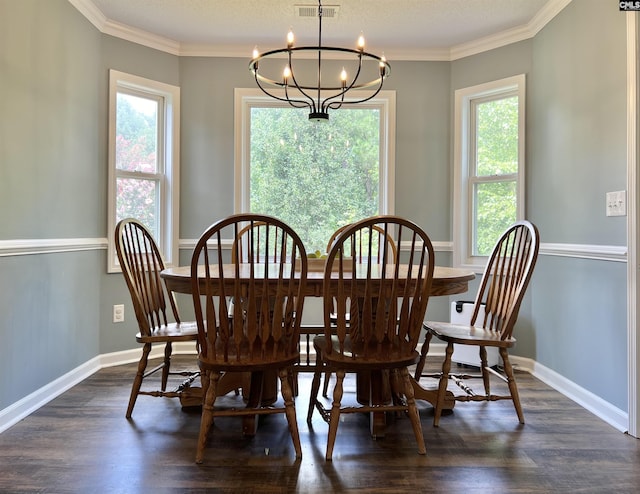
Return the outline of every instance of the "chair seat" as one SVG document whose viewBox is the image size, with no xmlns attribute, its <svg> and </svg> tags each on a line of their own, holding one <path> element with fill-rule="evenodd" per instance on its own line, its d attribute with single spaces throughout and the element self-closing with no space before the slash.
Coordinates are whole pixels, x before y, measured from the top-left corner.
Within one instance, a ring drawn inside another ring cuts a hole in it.
<svg viewBox="0 0 640 494">
<path fill-rule="evenodd" d="M 198 361 L 199 365 L 202 370 L 210 370 L 244 372 L 250 372 L 255 370 L 274 369 L 279 369 L 294 365 L 299 361 L 300 356 L 299 352 L 286 351 L 285 347 L 274 350 L 272 341 L 268 342 L 263 349 L 260 340 L 256 340 L 254 351 L 250 354 L 248 344 L 245 343 L 241 346 L 239 355 L 235 345 L 231 344 L 226 344 L 221 338 L 217 338 L 215 345 L 216 350 L 215 353 L 210 350 L 206 356 L 201 351 L 198 356 Z"/>
<path fill-rule="evenodd" d="M 428 321 L 424 323 L 424 328 L 443 341 L 450 342 L 458 344 L 493 347 L 502 347 L 509 348 L 515 345 L 516 339 L 512 337 L 503 340 L 499 332 L 490 330 L 475 326 L 464 325 L 441 322 Z"/>
<path fill-rule="evenodd" d="M 215 359 L 208 357 L 204 357 L 201 353 L 198 357 L 198 364 L 201 370 L 212 370 L 224 372 L 250 372 L 271 369 L 275 370 L 295 365 L 299 360 L 299 355 L 284 357 L 277 359 L 267 363 L 263 361 L 254 361 L 249 359 L 248 356 L 244 356 L 237 360 L 231 354 L 226 362 L 223 358 Z"/>
<path fill-rule="evenodd" d="M 349 335 L 345 340 L 345 350 L 341 353 L 339 350 L 340 343 L 337 337 L 332 337 L 331 340 L 332 349 L 331 353 L 327 353 L 327 342 L 325 336 L 316 336 L 313 341 L 316 352 L 322 354 L 323 360 L 327 365 L 359 370 L 378 369 L 382 366 L 385 368 L 399 368 L 409 366 L 415 364 L 419 358 L 419 353 L 415 350 L 400 349 L 397 345 L 388 344 L 373 348 L 368 353 L 362 345 L 354 346 Z"/>
<path fill-rule="evenodd" d="M 184 322 L 182 323 L 172 323 L 155 328 L 149 336 L 140 334 L 140 332 L 136 334 L 136 341 L 140 343 L 150 343 L 172 341 L 193 341 L 197 340 L 198 332 L 196 322 Z"/>
</svg>

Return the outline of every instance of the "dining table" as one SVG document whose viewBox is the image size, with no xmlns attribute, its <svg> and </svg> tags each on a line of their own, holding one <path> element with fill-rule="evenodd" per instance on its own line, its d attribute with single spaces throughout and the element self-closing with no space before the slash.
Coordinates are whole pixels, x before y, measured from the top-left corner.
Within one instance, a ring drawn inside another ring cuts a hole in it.
<svg viewBox="0 0 640 494">
<path fill-rule="evenodd" d="M 472 270 L 435 265 L 433 275 L 430 296 L 448 296 L 468 292 L 468 283 L 476 277 Z M 388 379 L 380 376 L 359 374 L 357 377 L 356 394 L 359 403 L 391 400 Z M 168 290 L 178 293 L 192 294 L 191 270 L 190 266 L 168 267 L 161 272 Z M 317 269 L 308 270 L 304 297 L 323 297 L 324 271 Z M 415 399 L 428 401 L 434 408 L 437 400 L 437 388 L 423 387 L 411 376 Z M 277 394 L 277 379 L 274 372 L 273 377 L 266 378 L 262 388 L 262 403 L 267 404 L 276 400 Z M 225 394 L 239 387 L 245 389 L 248 376 L 229 376 L 227 380 L 219 384 L 220 395 Z M 371 412 L 371 433 L 376 437 L 383 437 L 386 421 L 384 412 Z M 237 272 L 241 278 L 243 272 L 248 272 L 249 265 L 240 266 L 238 270 L 231 264 L 224 264 L 225 279 L 232 279 Z M 244 435 L 254 435 L 258 423 L 253 416 L 245 416 L 243 426 Z M 454 399 L 445 399 L 444 410 L 452 410 L 455 404 Z M 204 266 L 199 266 L 199 273 L 204 273 Z M 320 327 L 315 326 L 320 334 L 324 330 Z M 303 331 L 310 332 L 308 327 Z"/>
</svg>

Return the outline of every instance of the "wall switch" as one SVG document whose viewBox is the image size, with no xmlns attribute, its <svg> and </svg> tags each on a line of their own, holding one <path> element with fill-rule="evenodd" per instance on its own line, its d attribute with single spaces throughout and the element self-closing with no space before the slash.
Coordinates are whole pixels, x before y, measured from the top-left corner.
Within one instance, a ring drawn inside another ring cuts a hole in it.
<svg viewBox="0 0 640 494">
<path fill-rule="evenodd" d="M 119 323 L 124 322 L 124 305 L 122 304 L 118 304 L 113 306 L 113 323 Z"/>
<path fill-rule="evenodd" d="M 626 216 L 626 191 L 622 191 L 608 192 L 606 194 L 606 216 Z"/>
</svg>

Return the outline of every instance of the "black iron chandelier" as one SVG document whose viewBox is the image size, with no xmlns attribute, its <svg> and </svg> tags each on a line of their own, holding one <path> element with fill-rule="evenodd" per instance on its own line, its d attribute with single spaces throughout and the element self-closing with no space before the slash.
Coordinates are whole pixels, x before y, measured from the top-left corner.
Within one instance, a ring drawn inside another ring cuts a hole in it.
<svg viewBox="0 0 640 494">
<path fill-rule="evenodd" d="M 287 47 L 260 53 L 255 48 L 249 66 L 259 88 L 270 97 L 285 102 L 296 108 L 310 108 L 309 120 L 324 121 L 329 119 L 328 111 L 340 108 L 345 101 L 345 96 L 349 91 L 359 89 L 371 89 L 360 99 L 349 94 L 348 103 L 362 103 L 375 97 L 383 87 L 384 80 L 390 73 L 390 66 L 384 56 L 378 56 L 364 51 L 364 37 L 360 34 L 356 49 L 326 46 L 322 46 L 322 26 L 323 8 L 320 0 L 318 0 L 318 46 L 294 46 L 294 34 L 290 30 L 287 37 Z M 350 77 L 344 67 L 333 83 L 325 83 L 322 71 L 323 56 L 329 58 L 345 59 L 354 74 Z M 301 74 L 302 70 L 296 72 L 294 64 L 299 67 L 298 62 L 304 58 L 317 58 L 317 75 L 315 81 L 307 82 Z M 266 74 L 270 68 L 274 74 L 272 61 L 276 59 L 287 59 L 281 77 Z M 364 75 L 372 78 L 367 82 L 363 82 L 359 79 Z M 281 90 L 274 93 L 274 89 Z M 270 65 L 269 69 L 263 68 Z"/>
</svg>

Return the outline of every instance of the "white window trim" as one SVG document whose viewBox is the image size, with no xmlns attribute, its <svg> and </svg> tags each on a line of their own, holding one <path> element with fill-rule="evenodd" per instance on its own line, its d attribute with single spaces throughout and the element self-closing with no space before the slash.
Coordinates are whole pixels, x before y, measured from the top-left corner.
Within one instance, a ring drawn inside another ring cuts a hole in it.
<svg viewBox="0 0 640 494">
<path fill-rule="evenodd" d="M 249 191 L 250 171 L 250 149 L 249 128 L 251 108 L 255 106 L 264 107 L 289 107 L 267 96 L 259 89 L 236 88 L 234 94 L 235 145 L 234 202 L 234 209 L 236 213 L 249 211 L 250 203 Z M 365 103 L 357 104 L 358 108 L 376 108 L 380 110 L 380 146 L 379 173 L 380 181 L 379 186 L 380 214 L 393 214 L 395 209 L 395 129 L 396 111 L 395 90 L 383 90 L 375 97 Z M 358 91 L 358 98 L 366 97 L 366 91 Z M 345 98 L 346 105 L 350 98 Z"/>
<path fill-rule="evenodd" d="M 455 91 L 454 140 L 454 179 L 453 202 L 453 266 L 471 269 L 482 272 L 487 261 L 487 256 L 470 256 L 470 243 L 472 224 L 472 207 L 469 190 L 472 185 L 469 175 L 469 170 L 473 143 L 469 142 L 471 118 L 471 103 L 476 100 L 514 91 L 518 97 L 519 113 L 518 127 L 519 131 L 518 144 L 518 171 L 516 179 L 517 200 L 516 209 L 516 220 L 524 219 L 525 214 L 525 74 L 515 76 L 470 87 L 461 89 Z"/>
<path fill-rule="evenodd" d="M 180 88 L 175 86 L 114 70 L 109 70 L 109 115 L 108 158 L 108 242 L 107 269 L 109 273 L 121 271 L 116 257 L 114 238 L 116 210 L 116 176 L 115 163 L 116 105 L 118 88 L 127 88 L 140 91 L 163 98 L 165 102 L 163 119 L 164 125 L 165 147 L 163 151 L 165 161 L 163 177 L 160 182 L 160 238 L 156 240 L 167 264 L 172 265 L 178 262 L 179 205 L 180 107 Z"/>
</svg>

